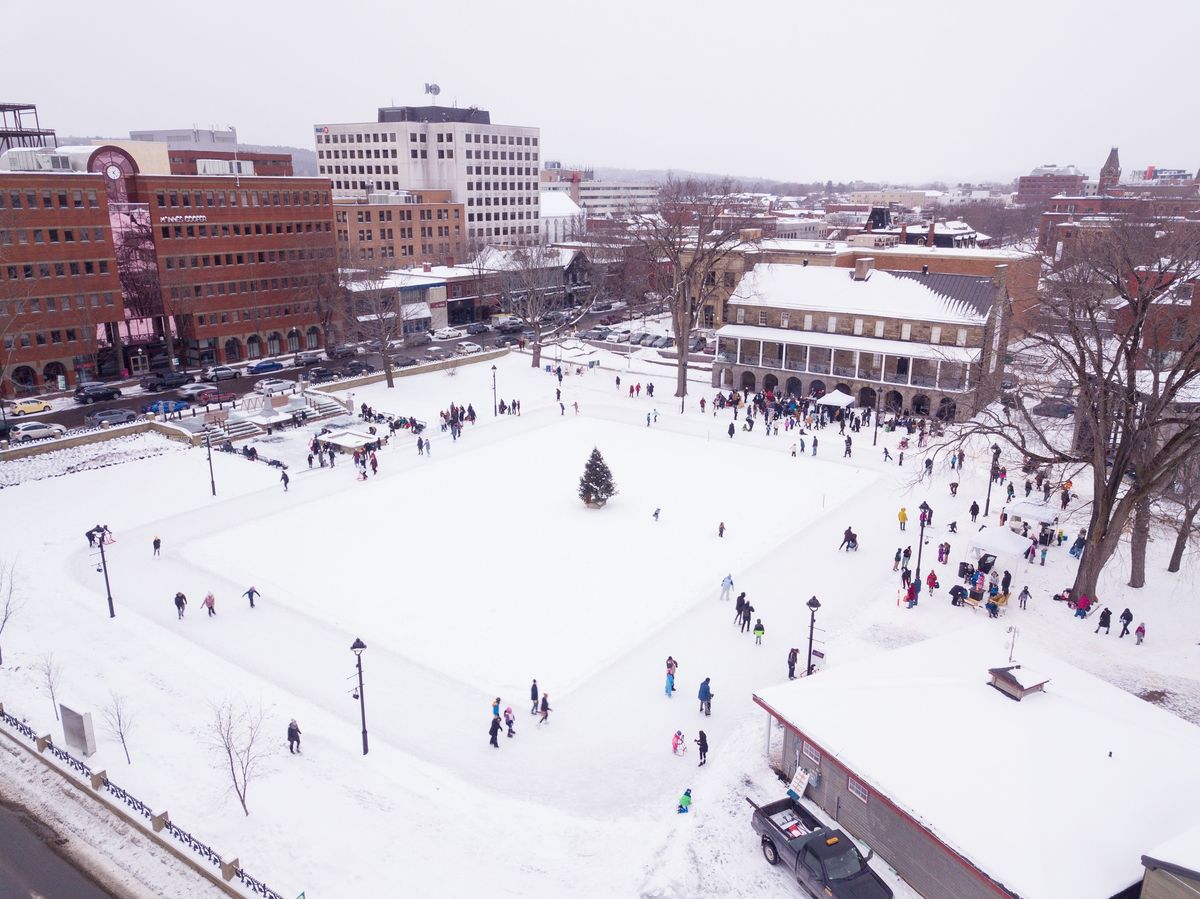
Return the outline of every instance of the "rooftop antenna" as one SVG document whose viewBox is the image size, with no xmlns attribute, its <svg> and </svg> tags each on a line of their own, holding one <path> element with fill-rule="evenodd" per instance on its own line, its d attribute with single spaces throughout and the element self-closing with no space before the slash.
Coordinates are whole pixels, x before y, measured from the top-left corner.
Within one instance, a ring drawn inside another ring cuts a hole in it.
<svg viewBox="0 0 1200 899">
<path fill-rule="evenodd" d="M 437 102 L 437 97 L 440 93 L 440 86 L 435 83 L 424 83 L 424 93 L 433 96 L 435 106 Z"/>
</svg>

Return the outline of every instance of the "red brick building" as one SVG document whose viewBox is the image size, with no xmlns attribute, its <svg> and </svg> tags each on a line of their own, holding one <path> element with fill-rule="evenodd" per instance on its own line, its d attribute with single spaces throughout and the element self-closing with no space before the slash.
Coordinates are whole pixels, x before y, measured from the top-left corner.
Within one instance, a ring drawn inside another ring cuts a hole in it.
<svg viewBox="0 0 1200 899">
<path fill-rule="evenodd" d="M 1038 209 L 1044 209 L 1052 197 L 1059 195 L 1077 196 L 1082 194 L 1087 179 L 1085 174 L 1076 170 L 1071 166 L 1045 166 L 1034 170 L 1031 174 L 1018 178 L 1017 191 L 1015 198 L 1017 204 Z"/>
<path fill-rule="evenodd" d="M 293 177 L 293 162 L 291 154 L 219 150 L 215 149 L 180 149 L 172 147 L 169 151 L 171 175 L 193 175 L 202 174 L 199 163 L 203 160 L 230 164 L 229 174 L 239 173 L 261 177 Z"/>
</svg>

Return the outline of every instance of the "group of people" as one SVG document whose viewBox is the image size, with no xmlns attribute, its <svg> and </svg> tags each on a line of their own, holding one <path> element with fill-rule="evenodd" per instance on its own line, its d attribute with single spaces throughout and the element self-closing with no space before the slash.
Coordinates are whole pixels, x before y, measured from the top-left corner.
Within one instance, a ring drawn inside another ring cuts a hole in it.
<svg viewBox="0 0 1200 899">
<path fill-rule="evenodd" d="M 500 697 L 496 697 L 492 705 L 492 718 L 489 730 L 489 744 L 494 748 L 499 748 L 498 737 L 502 726 L 507 729 L 507 737 L 511 738 L 516 735 L 515 726 L 515 715 L 510 705 L 506 706 L 502 713 L 500 707 L 502 701 Z M 548 693 L 541 692 L 536 679 L 533 679 L 530 687 L 531 715 L 539 715 L 538 725 L 547 724 L 551 708 Z"/>
<path fill-rule="evenodd" d="M 185 594 L 178 590 L 173 599 L 177 614 L 178 621 L 184 618 L 188 600 Z M 215 602 L 215 594 L 210 590 L 205 596 L 201 605 L 206 609 L 208 617 L 216 617 Z M 261 595 L 253 585 L 241 595 L 249 599 L 250 608 L 255 608 L 255 598 Z"/>
</svg>

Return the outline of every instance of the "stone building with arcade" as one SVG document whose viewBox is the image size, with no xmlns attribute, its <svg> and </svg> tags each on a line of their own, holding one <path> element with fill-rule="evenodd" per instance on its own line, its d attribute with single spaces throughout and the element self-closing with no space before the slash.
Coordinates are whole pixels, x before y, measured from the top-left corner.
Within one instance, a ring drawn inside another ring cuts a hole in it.
<svg viewBox="0 0 1200 899">
<path fill-rule="evenodd" d="M 725 304 L 725 324 L 717 330 L 718 347 L 712 375 L 713 386 L 723 389 L 774 390 L 799 397 L 818 396 L 838 388 L 853 397 L 859 406 L 952 420 L 969 416 L 999 395 L 1012 319 L 1006 265 L 997 265 L 991 276 L 877 270 L 874 257 L 858 258 L 853 269 L 811 265 L 759 264 L 745 272 Z"/>
</svg>

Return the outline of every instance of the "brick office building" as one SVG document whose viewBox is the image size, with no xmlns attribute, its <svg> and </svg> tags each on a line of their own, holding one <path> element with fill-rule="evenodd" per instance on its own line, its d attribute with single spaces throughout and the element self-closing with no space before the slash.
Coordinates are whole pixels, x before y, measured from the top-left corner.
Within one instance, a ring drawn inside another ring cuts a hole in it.
<svg viewBox="0 0 1200 899">
<path fill-rule="evenodd" d="M 444 264 L 451 265 L 463 259 L 468 252 L 463 204 L 452 202 L 451 190 L 432 190 L 418 191 L 378 191 L 361 198 L 340 198 L 335 201 L 336 240 L 340 260 L 348 264 L 378 263 L 389 267 Z"/>
<path fill-rule="evenodd" d="M 287 153 L 272 153 L 209 149 L 188 149 L 171 147 L 168 152 L 171 174 L 182 175 L 213 174 L 236 174 L 266 177 L 293 177 L 293 157 Z"/>
</svg>

